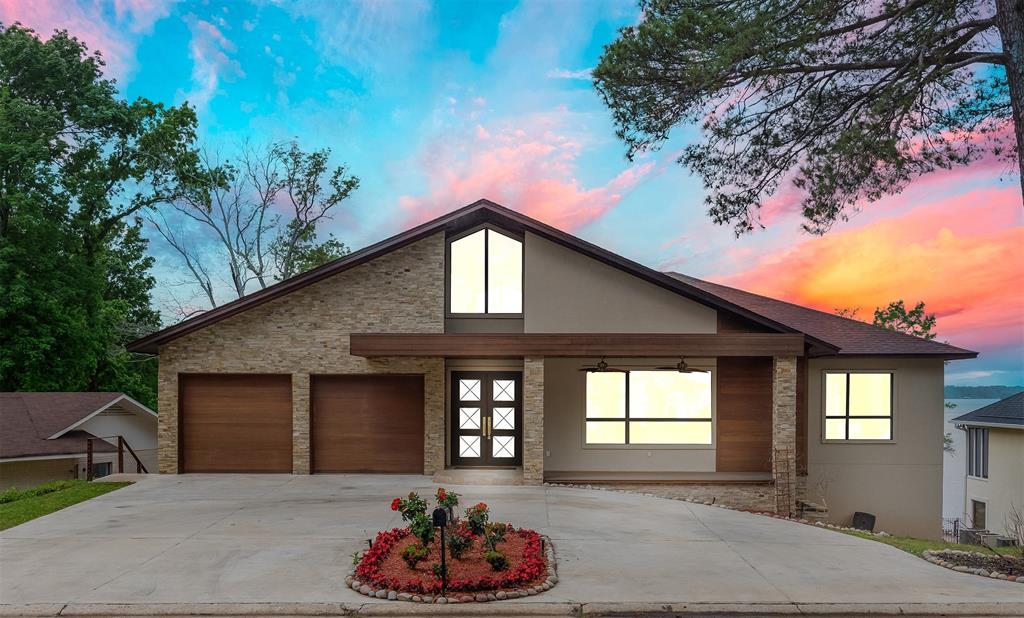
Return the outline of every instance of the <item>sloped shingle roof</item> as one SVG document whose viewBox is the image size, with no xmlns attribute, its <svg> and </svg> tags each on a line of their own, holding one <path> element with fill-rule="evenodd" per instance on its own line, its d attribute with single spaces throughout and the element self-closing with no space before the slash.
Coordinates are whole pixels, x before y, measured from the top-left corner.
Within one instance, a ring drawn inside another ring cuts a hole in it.
<svg viewBox="0 0 1024 618">
<path fill-rule="evenodd" d="M 897 356 L 932 355 L 950 358 L 961 358 L 977 356 L 974 352 L 939 342 L 889 330 L 870 324 L 744 291 L 677 273 L 671 272 L 672 277 L 748 309 L 754 312 L 838 347 L 838 355 L 893 355 Z"/>
<path fill-rule="evenodd" d="M 71 431 L 54 440 L 49 437 L 81 420 L 104 406 L 121 397 L 122 393 L 83 392 L 26 393 L 0 393 L 0 459 L 49 456 L 67 454 L 80 454 L 85 452 L 87 439 L 96 437 L 84 431 Z M 108 452 L 116 450 L 113 446 L 103 441 L 94 442 L 94 450 Z"/>
<path fill-rule="evenodd" d="M 1022 392 L 955 418 L 952 421 L 969 425 L 973 423 L 994 424 L 1024 427 L 1024 392 Z"/>
</svg>

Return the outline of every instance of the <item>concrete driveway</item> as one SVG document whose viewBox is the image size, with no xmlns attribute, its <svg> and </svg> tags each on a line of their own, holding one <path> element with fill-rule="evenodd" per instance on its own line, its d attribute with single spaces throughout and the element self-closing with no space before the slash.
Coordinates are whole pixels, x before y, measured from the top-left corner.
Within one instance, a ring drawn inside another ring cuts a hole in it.
<svg viewBox="0 0 1024 618">
<path fill-rule="evenodd" d="M 435 486 L 424 476 L 345 476 L 190 475 L 149 477 L 139 483 L 0 533 L 0 604 L 17 604 L 308 603 L 367 604 L 370 600 L 344 587 L 343 580 L 355 552 L 379 529 L 400 525 L 398 515 L 389 510 L 390 498 L 414 490 L 430 494 Z M 1024 585 L 951 572 L 885 545 L 803 525 L 717 508 L 619 493 L 559 487 L 455 487 L 467 505 L 486 500 L 496 518 L 541 530 L 553 539 L 558 557 L 559 585 L 529 602 L 698 604 L 713 603 L 777 605 L 866 604 L 1024 603 Z"/>
</svg>

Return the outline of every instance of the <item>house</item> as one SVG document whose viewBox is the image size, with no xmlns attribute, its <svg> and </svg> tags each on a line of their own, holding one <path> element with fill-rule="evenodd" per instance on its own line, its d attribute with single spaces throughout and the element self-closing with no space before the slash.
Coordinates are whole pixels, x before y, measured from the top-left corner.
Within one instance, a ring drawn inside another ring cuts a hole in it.
<svg viewBox="0 0 1024 618">
<path fill-rule="evenodd" d="M 956 426 L 966 432 L 966 453 L 964 521 L 973 529 L 986 529 L 999 535 L 1012 536 L 1009 523 L 1011 509 L 1015 510 L 1024 518 L 1024 391 L 953 419 Z"/>
<path fill-rule="evenodd" d="M 50 481 L 88 477 L 89 443 L 92 443 L 92 476 L 103 476 L 120 471 L 118 462 L 123 460 L 125 472 L 137 472 L 137 467 L 132 451 L 148 470 L 156 470 L 157 416 L 154 411 L 124 394 L 115 392 L 0 392 L 0 489 L 29 487 Z M 119 458 L 118 448 L 119 436 L 124 447 Z"/>
<path fill-rule="evenodd" d="M 935 537 L 940 534 L 944 360 L 976 357 L 974 352 L 902 334 L 678 274 L 658 272 L 485 199 L 134 342 L 129 350 L 159 354 L 159 467 L 161 472 L 414 473 L 468 482 L 474 469 L 499 470 L 526 485 L 554 481 L 651 486 L 743 507 L 791 512 L 800 497 L 828 503 L 832 519 L 849 522 L 854 511 L 872 512 L 886 531 Z"/>
</svg>

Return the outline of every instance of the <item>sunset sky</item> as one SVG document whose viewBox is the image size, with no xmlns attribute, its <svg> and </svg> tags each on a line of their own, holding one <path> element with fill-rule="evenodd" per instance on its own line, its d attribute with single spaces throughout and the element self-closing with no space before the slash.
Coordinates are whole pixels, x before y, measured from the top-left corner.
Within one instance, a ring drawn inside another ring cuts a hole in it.
<svg viewBox="0 0 1024 618">
<path fill-rule="evenodd" d="M 203 144 L 229 152 L 245 139 L 259 143 L 295 138 L 306 148 L 331 147 L 336 163 L 347 163 L 363 185 L 327 228 L 356 249 L 484 196 L 655 268 L 678 271 L 829 311 L 837 307 L 861 307 L 862 318 L 891 300 L 922 301 L 938 316 L 939 339 L 982 352 L 980 359 L 947 365 L 947 384 L 1024 384 L 1024 211 L 1019 183 L 1008 163 L 992 160 L 916 180 L 904 193 L 870 205 L 822 238 L 800 232 L 794 190 L 783 191 L 764 207 L 763 230 L 739 239 L 706 218 L 701 182 L 673 161 L 682 145 L 701 138 L 696 127 L 678 131 L 663 150 L 626 162 L 608 112 L 591 86 L 589 72 L 620 27 L 640 20 L 635 2 L 376 2 L 217 2 L 0 0 L 0 22 L 20 21 L 44 34 L 64 27 L 102 53 L 124 94 L 175 104 L 188 100 L 198 111 Z M 174 258 L 154 242 L 161 285 L 181 279 Z"/>
</svg>

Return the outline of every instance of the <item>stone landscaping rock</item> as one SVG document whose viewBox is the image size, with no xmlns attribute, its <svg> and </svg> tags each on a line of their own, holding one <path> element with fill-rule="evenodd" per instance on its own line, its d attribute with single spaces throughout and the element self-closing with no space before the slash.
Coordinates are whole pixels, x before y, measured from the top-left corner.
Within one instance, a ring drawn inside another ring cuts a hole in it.
<svg viewBox="0 0 1024 618">
<path fill-rule="evenodd" d="M 373 591 L 370 587 L 366 585 L 362 585 L 359 589 L 360 593 L 368 596 L 372 594 L 374 592 Z"/>
<path fill-rule="evenodd" d="M 388 597 L 388 593 L 386 590 L 380 589 L 382 590 L 377 590 L 374 594 L 375 597 L 379 599 L 385 599 Z"/>
<path fill-rule="evenodd" d="M 398 595 L 397 591 L 391 590 L 390 589 L 387 593 L 386 598 L 389 600 L 397 600 L 398 596 Z"/>
<path fill-rule="evenodd" d="M 508 594 L 504 591 L 500 591 L 495 595 L 498 600 L 504 600 L 508 598 Z"/>
</svg>

